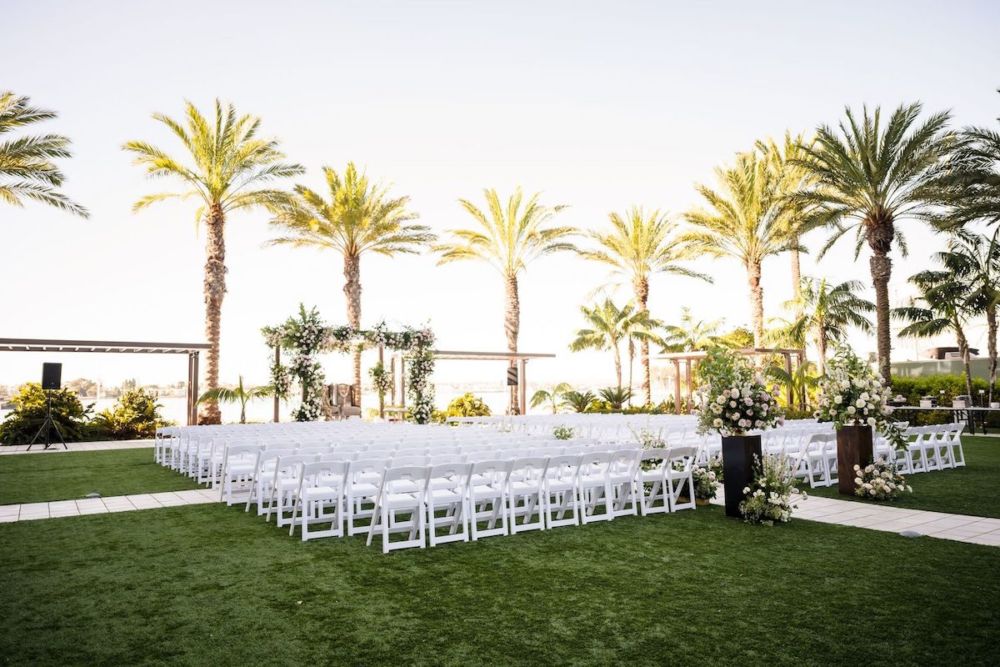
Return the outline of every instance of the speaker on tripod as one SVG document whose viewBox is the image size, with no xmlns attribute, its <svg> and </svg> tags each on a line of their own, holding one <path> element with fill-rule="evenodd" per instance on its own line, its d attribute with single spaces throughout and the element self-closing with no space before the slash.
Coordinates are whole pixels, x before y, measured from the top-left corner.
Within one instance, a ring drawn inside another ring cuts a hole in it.
<svg viewBox="0 0 1000 667">
<path fill-rule="evenodd" d="M 28 451 L 36 444 L 44 444 L 44 450 L 56 444 L 52 439 L 53 430 L 64 449 L 68 449 L 57 423 L 53 418 L 52 409 L 52 392 L 61 389 L 61 363 L 43 363 L 42 382 L 42 388 L 46 395 L 47 407 L 46 417 L 41 426 L 28 447 Z M 37 442 L 44 432 L 44 443 Z"/>
</svg>

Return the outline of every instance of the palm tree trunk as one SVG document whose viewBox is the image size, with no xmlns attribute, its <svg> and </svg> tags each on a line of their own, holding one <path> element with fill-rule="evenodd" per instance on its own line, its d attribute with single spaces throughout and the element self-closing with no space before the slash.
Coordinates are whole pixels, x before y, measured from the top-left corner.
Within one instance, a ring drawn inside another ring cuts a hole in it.
<svg viewBox="0 0 1000 667">
<path fill-rule="evenodd" d="M 796 302 L 800 302 L 801 298 L 801 269 L 800 252 L 797 247 L 790 250 L 791 258 L 791 277 L 793 289 L 793 298 Z M 794 239 L 796 247 L 798 243 L 797 235 Z"/>
<path fill-rule="evenodd" d="M 994 388 L 996 383 L 998 359 L 997 348 L 997 332 L 998 328 L 997 317 L 997 306 L 991 306 L 986 310 L 987 328 L 987 339 L 989 359 L 989 377 L 988 398 L 989 402 L 993 402 Z"/>
<path fill-rule="evenodd" d="M 755 348 L 763 348 L 764 328 L 763 305 L 763 290 L 761 286 L 761 262 L 747 262 L 747 268 L 748 280 L 750 291 L 752 314 L 752 323 L 754 343 Z"/>
<path fill-rule="evenodd" d="M 641 389 L 643 394 L 644 404 L 648 405 L 652 403 L 651 396 L 651 377 L 649 347 L 649 340 L 643 339 L 640 343 L 640 361 L 642 368 L 642 380 Z M 637 307 L 639 312 L 645 312 L 648 310 L 649 282 L 648 277 L 644 275 L 636 276 L 634 283 L 634 290 Z"/>
<path fill-rule="evenodd" d="M 207 228 L 206 263 L 204 269 L 204 286 L 206 339 L 209 346 L 206 356 L 206 375 L 205 379 L 206 391 L 216 390 L 219 385 L 221 311 L 224 295 L 226 290 L 225 277 L 226 272 L 224 231 L 225 217 L 221 204 L 215 203 L 209 208 Z M 221 413 L 217 400 L 205 401 L 199 424 L 221 424 Z"/>
<path fill-rule="evenodd" d="M 623 386 L 622 379 L 622 367 L 620 350 L 617 344 L 613 347 L 617 387 L 620 392 Z"/>
<path fill-rule="evenodd" d="M 822 378 L 825 374 L 825 367 L 827 344 L 827 335 L 823 327 L 820 327 L 817 333 L 817 354 L 818 358 L 817 365 L 818 375 Z"/>
<path fill-rule="evenodd" d="M 345 281 L 343 289 L 346 299 L 348 324 L 355 330 L 360 329 L 361 311 L 360 256 L 345 253 L 343 270 Z M 361 346 L 357 345 L 353 351 L 353 392 L 356 405 L 360 407 L 361 403 Z"/>
<path fill-rule="evenodd" d="M 246 421 L 246 407 L 247 401 L 245 400 L 241 400 L 241 404 L 240 423 L 245 425 Z"/>
<path fill-rule="evenodd" d="M 962 358 L 966 389 L 966 394 L 971 402 L 972 396 L 971 364 L 970 355 L 969 344 L 964 332 L 963 328 L 956 323 L 953 323 L 960 353 Z"/>
<path fill-rule="evenodd" d="M 870 259 L 870 270 L 876 295 L 876 331 L 879 372 L 886 386 L 891 386 L 891 347 L 890 308 L 888 286 L 892 270 L 892 262 L 888 254 L 891 249 L 894 236 L 894 228 L 892 218 L 866 219 L 866 239 L 873 253 Z"/>
<path fill-rule="evenodd" d="M 629 401 L 631 405 L 631 394 L 634 386 L 633 379 L 633 374 L 635 351 L 635 345 L 634 340 L 630 336 L 628 343 L 628 388 L 630 396 Z"/>
<path fill-rule="evenodd" d="M 506 279 L 506 294 L 504 327 L 507 340 L 508 352 L 515 355 L 518 350 L 519 320 L 520 316 L 518 283 L 516 274 L 507 274 Z M 520 414 L 517 386 L 510 386 L 510 414 Z M 516 360 L 511 359 L 508 366 L 516 371 L 517 365 Z M 518 378 L 519 382 L 524 378 Z"/>
</svg>

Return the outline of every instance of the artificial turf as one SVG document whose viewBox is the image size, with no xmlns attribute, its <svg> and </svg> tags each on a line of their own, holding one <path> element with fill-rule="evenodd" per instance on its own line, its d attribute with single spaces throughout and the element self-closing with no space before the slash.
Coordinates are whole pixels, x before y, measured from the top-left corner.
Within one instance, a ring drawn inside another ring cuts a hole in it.
<svg viewBox="0 0 1000 667">
<path fill-rule="evenodd" d="M 1000 518 L 1000 494 L 997 489 L 1000 478 L 1000 438 L 964 436 L 962 440 L 967 466 L 959 468 L 915 474 L 906 477 L 915 490 L 889 503 L 891 506 L 940 512 Z M 809 493 L 827 497 L 864 502 L 871 502 L 855 496 L 839 495 L 837 486 L 825 488 L 807 489 Z"/>
<path fill-rule="evenodd" d="M 149 448 L 130 449 L 88 452 L 70 452 L 0 455 L 0 504 L 29 503 L 83 498 L 93 491 L 106 496 L 173 491 L 198 488 L 196 482 L 154 463 L 153 450 Z"/>
<path fill-rule="evenodd" d="M 0 662 L 15 664 L 394 664 L 575 664 L 774 665 L 941 664 L 984 665 L 1000 663 L 1000 577 L 1000 549 L 798 520 L 774 528 L 749 526 L 724 517 L 719 507 L 574 527 L 387 554 L 357 538 L 317 540 L 306 544 L 239 508 L 210 505 L 0 524 Z"/>
</svg>

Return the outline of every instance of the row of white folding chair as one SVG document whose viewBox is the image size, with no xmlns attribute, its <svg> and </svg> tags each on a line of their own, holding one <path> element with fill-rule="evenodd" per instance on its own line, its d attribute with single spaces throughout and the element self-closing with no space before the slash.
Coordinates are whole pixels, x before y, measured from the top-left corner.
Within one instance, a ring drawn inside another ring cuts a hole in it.
<svg viewBox="0 0 1000 667">
<path fill-rule="evenodd" d="M 908 428 L 903 432 L 907 442 L 905 449 L 901 451 L 889 448 L 894 462 L 899 470 L 905 474 L 912 474 L 965 466 L 964 450 L 961 441 L 961 434 L 964 427 L 959 424 L 943 424 Z"/>
</svg>

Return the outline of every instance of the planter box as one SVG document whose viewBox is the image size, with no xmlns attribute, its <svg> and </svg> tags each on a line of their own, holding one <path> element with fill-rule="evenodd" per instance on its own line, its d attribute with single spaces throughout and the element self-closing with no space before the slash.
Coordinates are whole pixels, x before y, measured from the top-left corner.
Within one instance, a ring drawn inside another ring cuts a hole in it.
<svg viewBox="0 0 1000 667">
<path fill-rule="evenodd" d="M 754 462 L 761 459 L 761 438 L 758 434 L 751 436 L 728 436 L 722 438 L 722 449 L 726 515 L 730 517 L 743 518 L 738 506 L 744 498 L 743 489 L 752 483 L 754 476 Z"/>
<path fill-rule="evenodd" d="M 838 490 L 841 495 L 854 495 L 855 487 L 854 465 L 858 465 L 863 468 L 873 462 L 873 437 L 871 427 L 855 425 L 843 427 L 837 430 L 837 460 Z"/>
</svg>

